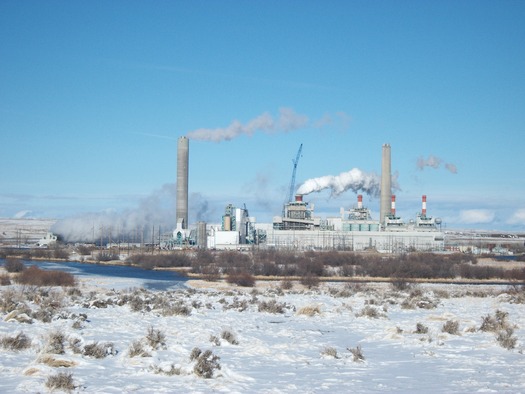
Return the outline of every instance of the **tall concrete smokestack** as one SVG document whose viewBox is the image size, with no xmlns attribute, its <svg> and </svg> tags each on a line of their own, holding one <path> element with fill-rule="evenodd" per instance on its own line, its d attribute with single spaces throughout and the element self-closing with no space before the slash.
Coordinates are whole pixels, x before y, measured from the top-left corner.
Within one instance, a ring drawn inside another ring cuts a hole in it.
<svg viewBox="0 0 525 394">
<path fill-rule="evenodd" d="M 389 144 L 383 144 L 382 149 L 382 166 L 381 179 L 380 202 L 380 219 L 381 225 L 385 225 L 384 224 L 385 217 L 389 215 L 390 210 L 391 198 L 391 148 Z"/>
<path fill-rule="evenodd" d="M 426 217 L 427 207 L 426 202 L 427 204 L 427 197 L 428 196 L 424 195 L 422 197 L 422 210 L 421 215 L 424 217 Z"/>
<path fill-rule="evenodd" d="M 358 197 L 358 203 L 357 207 L 358 209 L 362 209 L 363 207 L 363 202 L 362 204 L 363 197 L 360 193 L 357 197 Z"/>
<path fill-rule="evenodd" d="M 177 189 L 176 212 L 177 226 L 181 226 L 182 229 L 188 229 L 188 185 L 189 163 L 189 138 L 183 136 L 178 139 L 177 152 L 177 178 L 176 185 Z"/>
</svg>

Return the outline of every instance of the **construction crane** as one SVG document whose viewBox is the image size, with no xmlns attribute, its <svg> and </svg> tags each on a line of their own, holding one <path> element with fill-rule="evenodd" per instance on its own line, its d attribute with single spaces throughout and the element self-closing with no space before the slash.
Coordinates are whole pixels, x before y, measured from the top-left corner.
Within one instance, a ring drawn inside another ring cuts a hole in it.
<svg viewBox="0 0 525 394">
<path fill-rule="evenodd" d="M 289 189 L 288 199 L 286 203 L 292 201 L 294 196 L 295 187 L 296 173 L 298 163 L 301 155 L 302 149 L 303 144 L 301 143 L 295 159 L 293 162 L 293 169 L 292 176 Z"/>
</svg>

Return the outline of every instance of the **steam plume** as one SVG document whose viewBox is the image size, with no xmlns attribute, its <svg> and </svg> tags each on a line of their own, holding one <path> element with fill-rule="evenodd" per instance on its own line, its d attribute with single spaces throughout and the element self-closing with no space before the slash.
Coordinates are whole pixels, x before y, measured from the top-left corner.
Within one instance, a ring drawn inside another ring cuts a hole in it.
<svg viewBox="0 0 525 394">
<path fill-rule="evenodd" d="M 417 160 L 417 168 L 422 171 L 426 167 L 430 167 L 436 169 L 438 169 L 444 161 L 444 160 L 438 157 L 430 154 L 426 160 L 424 157 L 419 157 Z M 458 173 L 457 172 L 457 168 L 455 164 L 449 163 L 445 163 L 444 166 L 448 171 L 454 174 Z"/>
<path fill-rule="evenodd" d="M 175 207 L 173 203 L 176 193 L 175 184 L 165 184 L 160 190 L 156 191 L 149 196 L 141 200 L 138 207 L 120 212 L 112 211 L 85 214 L 60 220 L 53 226 L 52 231 L 61 236 L 68 242 L 98 242 L 102 238 L 104 242 L 108 242 L 110 238 L 113 242 L 122 241 L 138 242 L 151 240 L 153 228 L 155 226 L 155 235 L 157 235 L 160 227 L 163 233 L 172 230 L 175 226 Z"/>
<path fill-rule="evenodd" d="M 380 186 L 380 177 L 374 173 L 366 173 L 357 168 L 354 168 L 348 172 L 344 172 L 336 176 L 329 175 L 307 180 L 298 188 L 297 193 L 305 195 L 314 192 L 319 192 L 325 189 L 331 189 L 331 196 L 337 196 L 346 191 L 351 190 L 355 192 L 363 192 L 371 196 L 375 197 L 379 196 Z"/>
<path fill-rule="evenodd" d="M 235 119 L 229 126 L 222 128 L 209 129 L 203 128 L 192 131 L 186 135 L 189 139 L 218 142 L 231 140 L 241 135 L 246 135 L 250 136 L 259 130 L 266 133 L 285 132 L 292 131 L 298 129 L 307 125 L 309 121 L 307 116 L 298 114 L 292 108 L 280 108 L 278 118 L 274 119 L 268 112 L 264 113 L 244 124 Z"/>
</svg>

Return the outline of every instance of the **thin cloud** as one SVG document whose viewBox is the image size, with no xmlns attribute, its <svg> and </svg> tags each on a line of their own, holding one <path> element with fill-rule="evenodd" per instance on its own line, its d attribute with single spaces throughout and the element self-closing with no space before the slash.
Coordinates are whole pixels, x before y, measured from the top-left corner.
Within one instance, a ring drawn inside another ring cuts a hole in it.
<svg viewBox="0 0 525 394">
<path fill-rule="evenodd" d="M 515 211 L 507 221 L 507 224 L 515 225 L 516 224 L 521 224 L 525 223 L 525 208 L 523 208 Z"/>
<path fill-rule="evenodd" d="M 460 211 L 459 219 L 459 223 L 470 224 L 483 224 L 492 223 L 495 218 L 495 212 L 487 209 L 470 209 L 468 210 L 464 210 Z"/>
<path fill-rule="evenodd" d="M 455 175 L 458 171 L 456 165 L 452 163 L 447 163 L 441 158 L 434 155 L 430 155 L 426 158 L 420 156 L 417 160 L 416 165 L 418 169 L 422 171 L 425 167 L 429 167 L 435 169 L 439 169 L 444 162 L 444 168 Z"/>
</svg>

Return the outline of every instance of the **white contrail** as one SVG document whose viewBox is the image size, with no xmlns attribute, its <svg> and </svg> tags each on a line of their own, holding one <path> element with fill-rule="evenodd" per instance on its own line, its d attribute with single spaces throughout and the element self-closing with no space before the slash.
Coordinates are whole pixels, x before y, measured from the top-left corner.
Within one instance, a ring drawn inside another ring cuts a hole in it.
<svg viewBox="0 0 525 394">
<path fill-rule="evenodd" d="M 305 195 L 314 192 L 319 192 L 325 189 L 331 189 L 332 196 L 337 196 L 348 190 L 352 190 L 355 192 L 362 192 L 375 197 L 379 196 L 380 186 L 380 177 L 374 173 L 366 173 L 357 168 L 354 168 L 347 172 L 344 172 L 336 176 L 330 175 L 310 179 L 306 181 L 298 188 L 297 193 Z"/>
</svg>

